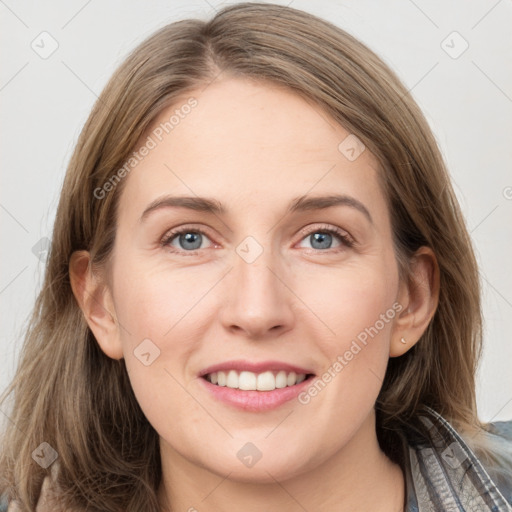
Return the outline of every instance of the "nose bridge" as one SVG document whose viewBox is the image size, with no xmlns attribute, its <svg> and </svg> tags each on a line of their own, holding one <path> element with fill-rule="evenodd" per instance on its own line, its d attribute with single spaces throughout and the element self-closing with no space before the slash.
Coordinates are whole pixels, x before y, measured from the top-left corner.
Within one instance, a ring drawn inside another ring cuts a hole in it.
<svg viewBox="0 0 512 512">
<path fill-rule="evenodd" d="M 293 320 L 293 316 L 290 303 L 291 295 L 281 280 L 286 281 L 286 276 L 280 276 L 283 267 L 280 262 L 278 253 L 268 245 L 264 245 L 253 237 L 248 236 L 236 247 L 233 261 L 234 269 L 229 274 L 229 280 L 227 284 L 227 289 L 228 298 L 222 310 L 221 319 L 227 329 L 232 329 L 236 326 L 251 336 L 262 336 L 271 329 L 277 330 L 278 325 L 283 330 L 289 328 Z"/>
</svg>

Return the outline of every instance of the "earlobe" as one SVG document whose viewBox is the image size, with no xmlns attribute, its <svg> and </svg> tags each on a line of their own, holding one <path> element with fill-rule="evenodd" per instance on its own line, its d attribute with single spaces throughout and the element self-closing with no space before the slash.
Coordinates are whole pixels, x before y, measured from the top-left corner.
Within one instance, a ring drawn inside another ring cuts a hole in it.
<svg viewBox="0 0 512 512">
<path fill-rule="evenodd" d="M 427 328 L 434 315 L 438 305 L 440 280 L 438 263 L 434 253 L 429 247 L 421 247 L 412 258 L 409 277 L 408 281 L 401 284 L 399 301 L 404 306 L 395 323 L 390 346 L 390 357 L 398 357 L 402 355 L 417 343 Z"/>
<path fill-rule="evenodd" d="M 69 264 L 69 274 L 72 291 L 84 316 L 100 347 L 106 355 L 114 359 L 119 359 L 123 358 L 122 346 L 119 336 L 119 330 L 117 322 L 111 293 L 107 285 L 99 276 L 94 274 L 91 268 L 89 251 L 75 251 L 71 256 Z"/>
</svg>

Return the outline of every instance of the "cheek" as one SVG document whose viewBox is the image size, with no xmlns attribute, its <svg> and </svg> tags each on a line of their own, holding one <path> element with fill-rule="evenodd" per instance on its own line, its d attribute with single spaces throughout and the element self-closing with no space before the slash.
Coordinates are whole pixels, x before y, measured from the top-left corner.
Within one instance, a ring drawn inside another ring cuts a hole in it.
<svg viewBox="0 0 512 512">
<path fill-rule="evenodd" d="M 299 402 L 308 408 L 319 423 L 339 422 L 348 428 L 359 425 L 373 407 L 381 387 L 389 357 L 389 345 L 394 321 L 402 306 L 395 302 L 398 286 L 398 274 L 392 264 L 388 266 L 383 264 L 345 268 L 336 273 L 331 268 L 329 280 L 324 276 L 311 276 L 313 282 L 322 283 L 322 287 L 302 287 L 304 300 L 319 317 L 326 329 L 327 335 L 319 336 L 317 331 L 315 338 L 315 350 L 320 350 L 324 356 L 325 366 L 315 383 L 299 398 Z M 329 442 L 339 442 L 329 438 Z"/>
<path fill-rule="evenodd" d="M 170 270 L 157 265 L 151 267 L 142 261 L 125 259 L 115 267 L 114 280 L 114 298 L 116 314 L 121 327 L 120 336 L 126 365 L 132 387 L 142 410 L 150 422 L 161 430 L 163 422 L 174 415 L 188 414 L 191 419 L 195 414 L 190 396 L 182 386 L 187 386 L 190 377 L 189 362 L 192 354 L 199 350 L 202 337 L 200 332 L 201 322 L 205 317 L 201 299 L 214 284 L 217 277 L 207 273 L 181 269 Z"/>
<path fill-rule="evenodd" d="M 316 338 L 324 350 L 332 355 L 340 350 L 346 349 L 351 340 L 359 338 L 363 342 L 368 330 L 372 331 L 373 337 L 388 338 L 396 312 L 392 307 L 396 299 L 398 287 L 398 274 L 392 260 L 389 266 L 383 260 L 372 265 L 352 264 L 339 269 L 323 268 L 301 274 L 305 276 L 297 280 L 296 293 L 316 316 L 325 327 L 323 335 Z M 377 334 L 373 328 L 377 328 Z"/>
<path fill-rule="evenodd" d="M 196 272 L 192 269 L 171 269 L 167 266 L 158 264 L 150 265 L 140 259 L 132 262 L 126 260 L 116 268 L 114 288 L 115 304 L 116 312 L 119 320 L 126 328 L 122 334 L 123 339 L 132 343 L 140 342 L 145 338 L 150 338 L 158 344 L 163 346 L 173 339 L 172 334 L 180 330 L 183 320 L 190 325 L 190 319 L 196 315 L 200 307 L 196 307 L 202 297 L 215 282 L 215 276 L 210 275 L 206 272 Z"/>
</svg>

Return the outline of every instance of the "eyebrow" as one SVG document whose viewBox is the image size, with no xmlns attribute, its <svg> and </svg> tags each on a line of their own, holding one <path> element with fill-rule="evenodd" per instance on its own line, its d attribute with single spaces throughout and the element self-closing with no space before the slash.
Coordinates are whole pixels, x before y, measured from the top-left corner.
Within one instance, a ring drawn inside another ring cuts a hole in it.
<svg viewBox="0 0 512 512">
<path fill-rule="evenodd" d="M 373 220 L 367 207 L 361 202 L 353 197 L 346 195 L 310 196 L 305 195 L 293 200 L 288 210 L 289 213 L 298 211 L 319 210 L 325 209 L 336 206 L 347 206 L 355 209 L 364 214 L 368 221 L 373 224 Z"/>
<path fill-rule="evenodd" d="M 165 196 L 154 201 L 146 208 L 140 218 L 140 221 L 144 221 L 152 212 L 164 208 L 171 208 L 175 207 L 182 208 L 219 215 L 225 215 L 228 211 L 220 202 L 215 199 L 195 196 Z M 355 209 L 364 214 L 370 223 L 373 224 L 373 220 L 369 211 L 363 203 L 353 197 L 345 195 L 310 196 L 304 195 L 292 200 L 288 208 L 287 213 L 301 212 L 315 210 L 321 210 L 337 206 L 347 206 Z"/>
</svg>

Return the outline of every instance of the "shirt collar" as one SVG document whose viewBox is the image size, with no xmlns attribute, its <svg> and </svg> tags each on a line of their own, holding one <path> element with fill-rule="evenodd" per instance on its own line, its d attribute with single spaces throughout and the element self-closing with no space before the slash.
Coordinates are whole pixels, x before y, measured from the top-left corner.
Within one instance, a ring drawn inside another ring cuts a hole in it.
<svg viewBox="0 0 512 512">
<path fill-rule="evenodd" d="M 467 444 L 450 424 L 440 415 L 431 408 L 427 408 L 418 416 L 419 424 L 403 430 L 399 435 L 402 441 L 404 459 L 405 491 L 405 503 L 407 512 L 418 512 L 424 510 L 440 510 L 454 512 L 463 512 L 467 510 L 477 510 L 481 512 L 493 512 L 512 511 L 512 507 L 508 503 L 479 460 Z"/>
</svg>

